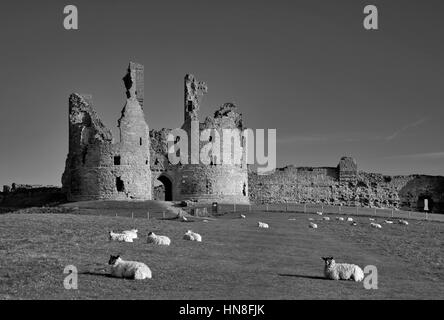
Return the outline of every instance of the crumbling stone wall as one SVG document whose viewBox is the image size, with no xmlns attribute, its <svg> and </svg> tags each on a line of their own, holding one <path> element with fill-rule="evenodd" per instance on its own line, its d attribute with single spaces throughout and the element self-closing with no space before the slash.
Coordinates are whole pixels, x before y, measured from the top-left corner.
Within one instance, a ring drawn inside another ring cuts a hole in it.
<svg viewBox="0 0 444 320">
<path fill-rule="evenodd" d="M 143 77 L 143 66 L 135 63 L 130 63 L 126 75 L 123 79 L 126 89 L 127 100 L 118 121 L 119 135 L 119 142 L 114 142 L 110 130 L 105 127 L 97 115 L 93 108 L 91 96 L 72 94 L 69 99 L 69 151 L 64 172 L 62 178 L 63 189 L 70 201 L 109 199 L 123 200 L 132 199 L 151 199 L 150 141 L 148 126 L 145 121 L 141 103 L 143 103 L 143 91 L 138 83 Z"/>
<path fill-rule="evenodd" d="M 341 168 L 345 168 L 340 164 L 335 168 L 298 168 L 290 166 L 276 169 L 273 173 L 266 175 L 259 175 L 255 172 L 249 171 L 250 200 L 257 202 L 267 202 L 272 203 L 287 202 L 310 203 L 322 203 L 326 204 L 383 208 L 400 208 L 405 210 L 424 211 L 424 199 L 428 199 L 430 212 L 437 212 L 444 213 L 444 177 L 438 177 L 422 175 L 396 176 L 390 176 L 359 171 L 351 180 L 350 175 L 341 181 Z M 350 161 L 352 169 L 357 168 L 355 161 Z M 349 167 L 345 166 L 346 172 L 350 172 Z"/>
</svg>

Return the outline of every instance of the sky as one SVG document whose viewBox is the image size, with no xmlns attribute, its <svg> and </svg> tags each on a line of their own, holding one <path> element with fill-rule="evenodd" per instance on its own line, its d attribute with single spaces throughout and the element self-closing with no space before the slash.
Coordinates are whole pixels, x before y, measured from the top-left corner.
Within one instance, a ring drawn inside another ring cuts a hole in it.
<svg viewBox="0 0 444 320">
<path fill-rule="evenodd" d="M 118 117 L 125 102 L 125 91 L 122 80 L 130 60 L 145 65 L 145 116 L 150 128 L 177 128 L 183 123 L 183 78 L 187 72 L 208 84 L 208 92 L 201 102 L 201 121 L 225 102 L 234 102 L 238 107 L 248 128 L 277 129 L 277 165 L 336 166 L 341 156 L 354 156 L 360 170 L 391 175 L 414 174 L 444 175 L 443 109 L 444 93 L 444 34 L 443 1 L 431 0 L 420 1 L 298 0 L 152 1 L 24 1 L 18 0 L 2 3 L 0 12 L 1 66 L 0 89 L 0 185 L 15 183 L 60 185 L 68 148 L 68 97 L 72 92 L 92 94 L 95 109 L 104 123 L 116 134 Z M 363 8 L 368 4 L 377 5 L 380 29 L 369 31 L 363 28 Z M 63 7 L 69 4 L 77 5 L 79 13 L 79 30 L 63 29 Z"/>
</svg>

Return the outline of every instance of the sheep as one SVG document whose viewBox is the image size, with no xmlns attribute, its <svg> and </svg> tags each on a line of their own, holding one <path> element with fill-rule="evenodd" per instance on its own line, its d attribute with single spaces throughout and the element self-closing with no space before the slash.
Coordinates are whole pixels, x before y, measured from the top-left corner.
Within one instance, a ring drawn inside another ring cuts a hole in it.
<svg viewBox="0 0 444 320">
<path fill-rule="evenodd" d="M 166 236 L 155 235 L 154 232 L 149 232 L 147 236 L 147 243 L 152 243 L 158 245 L 162 245 L 169 246 L 171 242 L 170 238 Z"/>
<path fill-rule="evenodd" d="M 377 223 L 373 223 L 372 221 L 371 226 L 378 229 L 381 229 L 383 227 L 379 224 Z"/>
<path fill-rule="evenodd" d="M 404 220 L 398 220 L 398 223 L 401 224 L 408 225 L 409 224 L 408 221 Z"/>
<path fill-rule="evenodd" d="M 347 218 L 347 222 L 353 222 L 353 218 L 349 217 Z"/>
<path fill-rule="evenodd" d="M 121 232 L 124 234 L 126 234 L 134 239 L 136 239 L 139 237 L 137 236 L 138 230 L 136 229 L 130 229 L 132 230 L 128 230 Z"/>
<path fill-rule="evenodd" d="M 352 222 L 351 226 L 352 225 L 353 226 L 357 226 L 357 223 L 356 222 Z"/>
<path fill-rule="evenodd" d="M 182 216 L 181 219 L 181 221 L 186 222 L 189 220 L 184 216 Z"/>
<path fill-rule="evenodd" d="M 385 223 L 388 224 L 393 224 L 393 221 L 389 220 L 385 220 Z"/>
<path fill-rule="evenodd" d="M 373 218 L 369 218 L 370 221 L 375 221 L 375 219 Z"/>
<path fill-rule="evenodd" d="M 308 218 L 309 221 L 314 221 L 314 218 Z"/>
<path fill-rule="evenodd" d="M 124 261 L 119 255 L 115 256 L 111 255 L 108 263 L 111 265 L 111 276 L 121 278 L 126 278 L 138 280 L 151 279 L 152 275 L 151 271 L 148 266 L 143 263 L 139 262 L 131 261 Z"/>
<path fill-rule="evenodd" d="M 310 228 L 317 229 L 318 228 L 317 224 L 310 222 L 309 227 Z"/>
<path fill-rule="evenodd" d="M 323 220 L 328 221 L 331 219 L 328 217 L 323 217 Z"/>
<path fill-rule="evenodd" d="M 321 212 L 316 212 L 316 214 L 322 216 L 324 214 Z"/>
<path fill-rule="evenodd" d="M 127 234 L 123 233 L 115 233 L 111 230 L 110 232 L 109 230 L 109 240 L 111 240 L 123 242 L 133 242 L 133 237 Z"/>
<path fill-rule="evenodd" d="M 269 228 L 269 225 L 267 223 L 259 222 L 258 223 L 258 227 L 261 228 Z"/>
<path fill-rule="evenodd" d="M 342 217 L 338 217 L 339 222 L 340 221 L 344 221 L 344 218 Z"/>
<path fill-rule="evenodd" d="M 362 269 L 358 266 L 354 264 L 336 263 L 333 257 L 322 257 L 325 263 L 324 272 L 326 278 L 334 280 L 353 280 L 357 282 L 364 280 L 364 273 Z"/>
<path fill-rule="evenodd" d="M 240 214 L 240 218 L 243 219 L 247 218 L 246 217 L 244 214 Z"/>
<path fill-rule="evenodd" d="M 183 239 L 193 241 L 201 242 L 202 240 L 202 239 L 201 235 L 190 230 L 188 230 L 183 237 Z"/>
</svg>

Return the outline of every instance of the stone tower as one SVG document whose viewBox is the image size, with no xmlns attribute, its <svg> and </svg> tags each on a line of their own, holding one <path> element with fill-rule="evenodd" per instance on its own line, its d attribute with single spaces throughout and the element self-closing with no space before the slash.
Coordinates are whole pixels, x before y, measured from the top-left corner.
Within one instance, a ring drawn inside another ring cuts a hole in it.
<svg viewBox="0 0 444 320">
<path fill-rule="evenodd" d="M 92 96 L 72 94 L 69 99 L 69 151 L 64 172 L 62 178 L 63 189 L 67 195 L 68 200 L 73 201 L 108 199 L 121 200 L 138 199 L 149 200 L 152 196 L 151 184 L 149 128 L 146 122 L 142 108 L 144 95 L 143 86 L 143 66 L 136 63 L 130 62 L 126 75 L 123 79 L 126 90 L 127 99 L 118 121 L 119 135 L 119 141 L 114 141 L 110 130 L 106 128 L 93 109 Z"/>
</svg>

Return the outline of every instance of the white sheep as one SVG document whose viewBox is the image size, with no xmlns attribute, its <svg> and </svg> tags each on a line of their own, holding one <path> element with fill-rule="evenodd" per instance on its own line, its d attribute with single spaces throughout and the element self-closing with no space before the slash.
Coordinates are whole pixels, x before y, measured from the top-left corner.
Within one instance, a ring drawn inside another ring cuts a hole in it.
<svg viewBox="0 0 444 320">
<path fill-rule="evenodd" d="M 259 222 L 258 223 L 258 227 L 261 228 L 269 228 L 269 225 L 267 223 Z"/>
<path fill-rule="evenodd" d="M 328 217 L 323 217 L 323 220 L 328 221 L 331 219 Z"/>
<path fill-rule="evenodd" d="M 381 229 L 383 227 L 379 224 L 377 223 L 373 223 L 372 221 L 371 226 L 378 229 Z"/>
<path fill-rule="evenodd" d="M 312 222 L 310 222 L 309 227 L 310 228 L 317 229 L 318 228 L 317 224 L 316 224 Z"/>
<path fill-rule="evenodd" d="M 352 222 L 351 226 L 352 225 L 353 226 L 357 226 L 357 223 L 356 222 Z"/>
<path fill-rule="evenodd" d="M 321 212 L 316 212 L 317 215 L 321 215 L 322 217 L 323 213 Z"/>
<path fill-rule="evenodd" d="M 166 236 L 163 236 L 154 234 L 154 232 L 149 232 L 147 236 L 147 243 L 152 243 L 158 245 L 162 245 L 169 246 L 171 242 L 170 238 Z"/>
<path fill-rule="evenodd" d="M 189 220 L 184 216 L 182 216 L 181 219 L 181 221 L 186 222 Z"/>
<path fill-rule="evenodd" d="M 314 221 L 314 218 L 308 218 L 309 221 Z"/>
<path fill-rule="evenodd" d="M 389 220 L 385 220 L 385 223 L 388 224 L 393 224 L 393 221 Z"/>
<path fill-rule="evenodd" d="M 246 217 L 244 214 L 240 214 L 240 218 L 245 219 Z"/>
<path fill-rule="evenodd" d="M 126 234 L 134 239 L 137 239 L 138 237 L 137 232 L 138 234 L 138 230 L 136 229 L 132 229 L 130 230 L 126 230 L 121 233 Z"/>
<path fill-rule="evenodd" d="M 364 277 L 364 273 L 362 269 L 358 266 L 354 264 L 336 263 L 333 257 L 322 257 L 325 263 L 324 269 L 324 273 L 326 278 L 336 280 L 353 280 L 357 282 L 362 281 Z"/>
<path fill-rule="evenodd" d="M 375 221 L 375 219 L 373 218 L 369 218 L 370 221 Z"/>
<path fill-rule="evenodd" d="M 143 263 L 139 262 L 131 261 L 125 261 L 121 259 L 119 255 L 115 256 L 111 255 L 109 262 L 109 265 L 111 265 L 111 275 L 115 277 L 122 278 L 126 278 L 138 280 L 151 279 L 152 275 L 151 271 L 148 266 Z"/>
<path fill-rule="evenodd" d="M 109 240 L 111 240 L 123 242 L 133 242 L 133 237 L 127 234 L 123 233 L 115 233 L 111 230 L 109 233 Z"/>
<path fill-rule="evenodd" d="M 202 240 L 202 239 L 201 235 L 190 230 L 188 230 L 183 237 L 183 239 L 193 241 L 201 242 Z"/>
<path fill-rule="evenodd" d="M 342 217 L 338 217 L 339 222 L 340 221 L 344 221 L 344 218 Z"/>
<path fill-rule="evenodd" d="M 399 224 L 409 225 L 407 224 L 409 224 L 408 221 L 404 220 L 398 220 Z"/>
<path fill-rule="evenodd" d="M 353 222 L 353 218 L 349 217 L 347 218 L 347 222 Z"/>
</svg>

